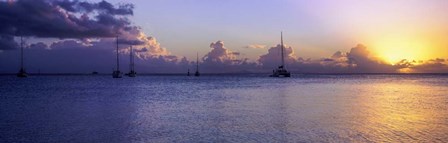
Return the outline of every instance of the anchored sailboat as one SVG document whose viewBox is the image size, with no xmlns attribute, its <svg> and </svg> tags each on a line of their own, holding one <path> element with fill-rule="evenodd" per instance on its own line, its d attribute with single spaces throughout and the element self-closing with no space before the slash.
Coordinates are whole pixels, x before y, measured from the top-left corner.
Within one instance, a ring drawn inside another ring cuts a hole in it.
<svg viewBox="0 0 448 143">
<path fill-rule="evenodd" d="M 282 32 L 281 33 L 281 64 L 278 68 L 273 70 L 273 74 L 269 76 L 272 77 L 289 77 L 291 76 L 290 72 L 287 71 L 285 67 L 284 60 L 284 48 Z"/>
<path fill-rule="evenodd" d="M 132 46 L 130 46 L 130 72 L 126 74 L 127 76 L 132 77 L 136 77 L 136 73 L 137 74 L 134 69 L 134 59 L 133 57 L 134 55 Z"/>
<path fill-rule="evenodd" d="M 23 55 L 24 57 L 23 52 L 24 52 L 23 45 L 23 40 L 22 36 L 20 37 L 21 43 L 20 42 L 21 50 L 21 60 L 20 58 L 21 62 L 21 67 L 18 73 L 17 72 L 17 77 L 19 77 L 23 78 L 28 76 L 24 68 L 24 60 Z"/>
<path fill-rule="evenodd" d="M 198 60 L 199 62 L 198 57 L 198 52 L 197 54 L 197 58 L 196 67 L 196 71 L 194 76 L 200 76 L 199 69 L 199 64 Z"/>
<path fill-rule="evenodd" d="M 122 74 L 119 69 L 119 58 L 118 43 L 118 35 L 116 38 L 116 59 L 117 69 L 113 71 L 113 78 L 122 78 Z"/>
</svg>

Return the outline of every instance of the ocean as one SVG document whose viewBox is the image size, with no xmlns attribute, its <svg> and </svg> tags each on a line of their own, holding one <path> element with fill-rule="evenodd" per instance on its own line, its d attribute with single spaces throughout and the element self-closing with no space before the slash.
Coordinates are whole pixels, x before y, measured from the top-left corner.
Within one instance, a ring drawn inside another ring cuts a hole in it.
<svg viewBox="0 0 448 143">
<path fill-rule="evenodd" d="M 78 75 L 32 76 L 22 79 L 6 75 L 0 77 L 0 142 L 153 142 L 448 142 L 448 75 L 417 74 L 409 75 L 391 74 L 319 75 L 294 75 L 290 78 L 271 78 L 266 75 L 208 75 L 197 77 L 158 75 L 139 75 L 135 78 L 124 77 L 120 79 L 114 79 L 109 75 Z"/>
</svg>

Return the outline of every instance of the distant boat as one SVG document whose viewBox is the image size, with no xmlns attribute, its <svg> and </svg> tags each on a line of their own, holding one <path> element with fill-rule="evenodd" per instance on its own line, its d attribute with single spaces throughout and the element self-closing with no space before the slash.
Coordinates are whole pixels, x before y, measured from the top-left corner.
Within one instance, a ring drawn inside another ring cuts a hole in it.
<svg viewBox="0 0 448 143">
<path fill-rule="evenodd" d="M 131 45 L 130 48 L 130 72 L 126 74 L 127 76 L 132 77 L 136 77 L 136 73 L 137 74 L 134 69 L 134 61 L 133 54 L 134 56 L 133 51 L 133 49 Z"/>
<path fill-rule="evenodd" d="M 281 33 L 281 65 L 276 69 L 274 69 L 272 75 L 269 76 L 272 77 L 289 77 L 291 76 L 290 72 L 287 71 L 285 67 L 284 60 L 284 48 L 282 32 Z"/>
<path fill-rule="evenodd" d="M 95 71 L 91 73 L 94 75 L 97 75 L 99 73 Z"/>
<path fill-rule="evenodd" d="M 119 69 L 119 58 L 118 43 L 118 35 L 116 38 L 116 59 L 117 69 L 113 71 L 112 76 L 113 74 L 113 78 L 122 78 L 122 74 Z"/>
<path fill-rule="evenodd" d="M 24 57 L 23 51 L 24 53 L 23 44 L 23 40 L 22 36 L 20 37 L 21 43 L 20 42 L 21 50 L 21 60 L 20 58 L 21 62 L 21 67 L 18 73 L 17 72 L 17 77 L 24 78 L 28 76 L 28 75 L 25 70 L 24 67 L 24 60 L 23 55 Z"/>
<path fill-rule="evenodd" d="M 199 65 L 198 60 L 199 62 L 198 57 L 198 52 L 197 54 L 197 58 L 196 67 L 196 71 L 194 76 L 200 76 L 199 69 Z"/>
</svg>

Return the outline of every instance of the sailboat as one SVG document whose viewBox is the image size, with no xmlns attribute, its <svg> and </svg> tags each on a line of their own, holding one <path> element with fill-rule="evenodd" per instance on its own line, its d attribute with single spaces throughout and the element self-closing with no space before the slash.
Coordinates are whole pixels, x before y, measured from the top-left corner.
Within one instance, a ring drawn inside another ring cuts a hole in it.
<svg viewBox="0 0 448 143">
<path fill-rule="evenodd" d="M 24 53 L 23 44 L 23 40 L 22 36 L 20 37 L 21 43 L 20 42 L 21 50 L 21 67 L 18 73 L 17 72 L 17 77 L 24 78 L 28 76 L 24 68 L 24 64 L 23 51 Z"/>
<path fill-rule="evenodd" d="M 132 46 L 130 46 L 130 72 L 126 74 L 127 76 L 132 77 L 136 77 L 136 73 L 137 74 L 134 69 L 134 60 L 133 55 L 134 57 L 133 50 Z"/>
<path fill-rule="evenodd" d="M 112 75 L 114 79 L 115 78 L 122 78 L 122 74 L 119 69 L 119 58 L 118 43 L 118 35 L 116 38 L 116 59 L 117 69 L 113 71 Z"/>
<path fill-rule="evenodd" d="M 199 64 L 198 60 L 199 62 L 198 57 L 198 52 L 197 54 L 197 58 L 196 67 L 196 71 L 194 75 L 195 76 L 200 76 L 199 69 Z"/>
<path fill-rule="evenodd" d="M 291 76 L 290 72 L 287 71 L 285 67 L 284 60 L 284 48 L 282 32 L 281 33 L 281 65 L 276 69 L 274 69 L 272 75 L 269 76 L 272 77 L 289 77 Z"/>
</svg>

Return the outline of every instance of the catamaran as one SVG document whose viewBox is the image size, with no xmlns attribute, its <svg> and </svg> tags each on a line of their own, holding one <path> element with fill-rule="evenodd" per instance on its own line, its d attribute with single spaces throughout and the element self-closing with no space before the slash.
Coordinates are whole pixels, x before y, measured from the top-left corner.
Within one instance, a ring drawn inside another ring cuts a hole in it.
<svg viewBox="0 0 448 143">
<path fill-rule="evenodd" d="M 281 33 L 281 65 L 276 69 L 274 69 L 272 75 L 269 76 L 272 77 L 289 77 L 291 76 L 290 72 L 287 71 L 284 63 L 284 48 L 282 32 Z"/>
<path fill-rule="evenodd" d="M 116 38 L 116 59 L 117 69 L 113 71 L 112 75 L 114 79 L 115 78 L 122 78 L 122 72 L 120 72 L 119 67 L 119 58 L 118 43 L 118 35 Z"/>
</svg>

